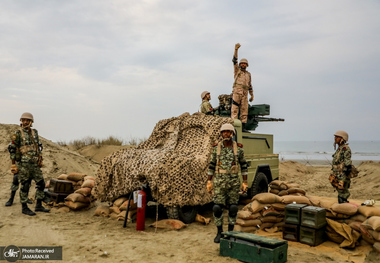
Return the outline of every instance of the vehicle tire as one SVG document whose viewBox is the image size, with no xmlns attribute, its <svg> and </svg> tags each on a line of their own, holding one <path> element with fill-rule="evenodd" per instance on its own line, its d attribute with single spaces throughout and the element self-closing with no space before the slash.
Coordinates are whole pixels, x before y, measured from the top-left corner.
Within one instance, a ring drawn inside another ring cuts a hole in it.
<svg viewBox="0 0 380 263">
<path fill-rule="evenodd" d="M 260 193 L 264 193 L 268 192 L 268 180 L 265 174 L 261 172 L 258 172 L 256 176 L 254 182 L 253 182 L 251 187 L 249 190 L 249 197 L 251 198 Z"/>
<path fill-rule="evenodd" d="M 188 224 L 193 223 L 198 212 L 197 211 L 196 207 L 192 206 L 187 206 L 181 207 L 175 206 L 173 207 L 168 207 L 166 208 L 167 216 L 170 219 L 174 219 L 181 220 L 183 223 Z"/>
</svg>

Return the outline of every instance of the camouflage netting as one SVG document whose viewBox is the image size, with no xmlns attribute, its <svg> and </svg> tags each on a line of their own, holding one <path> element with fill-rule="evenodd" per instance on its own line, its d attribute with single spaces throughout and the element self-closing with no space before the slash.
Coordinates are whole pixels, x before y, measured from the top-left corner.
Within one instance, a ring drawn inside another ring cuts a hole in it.
<svg viewBox="0 0 380 263">
<path fill-rule="evenodd" d="M 180 116 L 159 121 L 148 140 L 136 148 L 120 150 L 103 159 L 97 173 L 97 178 L 94 190 L 95 196 L 102 201 L 112 201 L 121 195 L 125 195 L 141 187 L 142 183 L 148 183 L 151 189 L 153 198 L 165 206 L 202 205 L 212 201 L 212 196 L 206 191 L 207 172 L 212 145 L 220 139 L 220 126 L 225 123 L 233 123 L 233 119 L 214 116 L 208 116 L 198 113 L 191 115 L 186 113 Z"/>
</svg>

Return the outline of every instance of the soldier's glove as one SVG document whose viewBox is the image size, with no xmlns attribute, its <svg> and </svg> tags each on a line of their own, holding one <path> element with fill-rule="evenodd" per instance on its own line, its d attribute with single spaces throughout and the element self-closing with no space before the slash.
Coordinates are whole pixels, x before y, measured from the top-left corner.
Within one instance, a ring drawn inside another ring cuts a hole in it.
<svg viewBox="0 0 380 263">
<path fill-rule="evenodd" d="M 338 185 L 337 186 L 338 189 L 343 190 L 344 188 L 344 181 L 339 181 Z"/>
<path fill-rule="evenodd" d="M 213 185 L 211 180 L 208 180 L 207 183 L 207 190 L 210 194 L 211 193 L 213 189 Z"/>
<path fill-rule="evenodd" d="M 12 164 L 11 167 L 11 173 L 13 174 L 17 174 L 19 170 L 18 169 L 16 165 L 14 164 Z"/>
<path fill-rule="evenodd" d="M 246 193 L 248 190 L 248 185 L 246 181 L 243 181 L 242 185 L 241 185 L 240 189 L 242 193 Z"/>
</svg>

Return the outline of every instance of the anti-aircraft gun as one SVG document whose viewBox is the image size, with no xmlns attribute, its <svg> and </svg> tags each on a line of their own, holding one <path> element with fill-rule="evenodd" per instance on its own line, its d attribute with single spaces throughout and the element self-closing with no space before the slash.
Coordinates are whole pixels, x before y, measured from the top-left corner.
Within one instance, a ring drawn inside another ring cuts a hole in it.
<svg viewBox="0 0 380 263">
<path fill-rule="evenodd" d="M 270 105 L 266 104 L 261 104 L 259 105 L 249 105 L 248 109 L 248 113 L 247 122 L 245 127 L 247 130 L 254 131 L 258 126 L 259 122 L 274 122 L 285 121 L 281 118 L 275 118 L 263 117 L 270 115 Z M 232 95 L 221 95 L 218 97 L 219 101 L 219 106 L 215 108 L 213 114 L 223 117 L 230 117 L 231 115 Z"/>
</svg>

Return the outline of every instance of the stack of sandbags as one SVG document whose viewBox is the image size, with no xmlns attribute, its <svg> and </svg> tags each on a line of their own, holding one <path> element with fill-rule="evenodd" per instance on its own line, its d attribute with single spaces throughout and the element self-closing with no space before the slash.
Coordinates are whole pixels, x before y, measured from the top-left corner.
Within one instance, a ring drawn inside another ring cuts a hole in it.
<svg viewBox="0 0 380 263">
<path fill-rule="evenodd" d="M 128 205 L 129 202 L 128 198 L 124 197 L 120 197 L 114 201 L 111 207 L 109 206 L 103 206 L 105 205 L 98 206 L 94 213 L 94 216 L 98 216 L 109 217 L 113 219 L 120 220 L 125 220 L 126 212 Z M 129 208 L 128 217 L 128 222 L 131 222 L 133 217 L 137 212 L 137 204 L 135 204 L 132 198 L 131 203 Z"/>
<path fill-rule="evenodd" d="M 362 238 L 369 243 L 372 244 L 374 249 L 379 253 L 380 253 L 380 216 L 371 216 L 366 220 L 362 223 L 360 229 L 362 234 Z"/>
<path fill-rule="evenodd" d="M 59 177 L 58 179 L 71 181 L 73 184 L 75 192 L 69 195 L 65 199 L 65 205 L 73 210 L 79 210 L 83 208 L 90 207 L 92 203 L 95 199 L 91 193 L 95 183 L 95 178 L 91 176 L 87 176 L 86 174 L 78 173 L 70 173 L 65 180 Z"/>
<path fill-rule="evenodd" d="M 270 190 L 269 192 L 280 196 L 290 195 L 301 196 L 305 196 L 306 193 L 305 190 L 301 189 L 299 184 L 295 183 L 289 183 L 285 181 L 278 180 L 274 180 L 269 184 Z"/>
<path fill-rule="evenodd" d="M 282 203 L 282 197 L 271 193 L 260 193 L 253 197 L 252 202 L 248 204 L 240 211 L 238 211 L 238 216 L 234 230 L 239 231 L 252 233 L 259 229 L 263 229 L 270 228 L 276 226 L 280 226 L 284 219 L 284 214 L 285 204 Z"/>
</svg>

